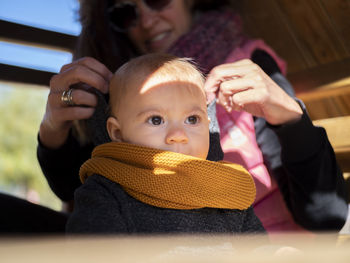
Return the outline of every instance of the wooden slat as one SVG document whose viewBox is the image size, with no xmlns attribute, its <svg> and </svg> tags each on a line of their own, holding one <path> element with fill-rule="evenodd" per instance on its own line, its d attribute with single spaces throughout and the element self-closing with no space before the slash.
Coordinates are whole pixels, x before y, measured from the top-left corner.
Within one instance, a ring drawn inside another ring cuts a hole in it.
<svg viewBox="0 0 350 263">
<path fill-rule="evenodd" d="M 288 0 L 280 0 L 278 3 L 284 15 L 292 25 L 296 32 L 300 41 L 303 45 L 305 49 L 309 52 L 311 60 L 308 61 L 310 66 L 314 66 L 318 64 L 324 64 L 332 62 L 336 60 L 345 58 L 347 55 L 343 45 L 339 40 L 327 15 L 324 10 L 320 0 L 296 0 L 292 1 Z"/>
<path fill-rule="evenodd" d="M 343 43 L 343 45 L 346 50 L 348 56 L 350 56 L 350 0 L 321 0 L 322 3 L 333 25 L 335 30 L 339 37 L 338 37 Z"/>
<path fill-rule="evenodd" d="M 313 121 L 314 125 L 321 126 L 325 128 L 327 132 L 328 137 L 334 149 L 339 151 L 343 151 L 347 150 L 350 154 L 350 116 L 343 116 L 345 117 L 340 117 L 324 119 L 320 120 Z"/>
<path fill-rule="evenodd" d="M 4 64 L 0 63 L 0 79 L 6 81 L 24 83 L 30 84 L 34 84 L 48 86 L 49 84 L 50 79 L 54 74 L 54 73 L 25 68 L 9 65 Z"/>
<path fill-rule="evenodd" d="M 296 93 L 306 92 L 307 91 L 311 91 L 321 86 L 331 84 L 342 79 L 346 78 L 350 76 L 350 57 L 348 58 L 324 65 L 322 65 L 302 71 L 293 73 L 287 75 L 287 77 L 290 81 L 295 89 Z"/>
<path fill-rule="evenodd" d="M 344 116 L 350 115 L 350 77 L 349 80 L 349 84 L 339 87 L 335 87 L 329 86 L 321 87 L 310 92 L 300 93 L 296 96 L 301 99 L 305 104 L 311 119 L 315 120 L 335 117 Z"/>
<path fill-rule="evenodd" d="M 22 43 L 35 44 L 39 46 L 42 46 L 54 48 L 61 50 L 72 52 L 77 38 L 76 36 L 69 35 L 57 32 L 50 31 L 33 27 L 28 26 L 14 23 L 3 20 L 0 19 L 0 39 L 4 41 L 17 42 Z"/>
</svg>

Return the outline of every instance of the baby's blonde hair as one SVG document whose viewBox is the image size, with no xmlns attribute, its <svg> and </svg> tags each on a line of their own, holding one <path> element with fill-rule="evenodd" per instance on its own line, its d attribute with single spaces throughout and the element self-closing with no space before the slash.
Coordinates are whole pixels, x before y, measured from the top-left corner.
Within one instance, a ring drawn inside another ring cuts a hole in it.
<svg viewBox="0 0 350 263">
<path fill-rule="evenodd" d="M 163 83 L 169 81 L 179 81 L 183 82 L 185 81 L 196 85 L 202 88 L 204 94 L 204 83 L 205 79 L 202 73 L 198 69 L 190 58 L 181 58 L 171 55 L 163 53 L 152 53 L 135 58 L 126 63 L 115 72 L 110 84 L 110 103 L 111 110 L 117 108 L 123 96 L 127 91 L 128 87 L 132 85 L 141 86 L 151 75 L 154 81 L 158 83 Z"/>
</svg>

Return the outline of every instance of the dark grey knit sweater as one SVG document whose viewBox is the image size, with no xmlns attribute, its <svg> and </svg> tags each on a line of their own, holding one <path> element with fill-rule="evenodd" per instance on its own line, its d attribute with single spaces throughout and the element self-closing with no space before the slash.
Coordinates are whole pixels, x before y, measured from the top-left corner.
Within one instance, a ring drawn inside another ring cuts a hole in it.
<svg viewBox="0 0 350 263">
<path fill-rule="evenodd" d="M 246 210 L 236 210 L 207 208 L 188 210 L 183 210 L 160 208 L 143 203 L 135 199 L 126 193 L 119 184 L 111 181 L 100 175 L 91 175 L 83 185 L 76 190 L 75 195 L 75 204 L 74 211 L 68 221 L 66 228 L 66 233 L 107 234 L 129 234 L 134 233 L 143 234 L 176 233 L 265 233 L 264 228 L 251 207 Z"/>
</svg>

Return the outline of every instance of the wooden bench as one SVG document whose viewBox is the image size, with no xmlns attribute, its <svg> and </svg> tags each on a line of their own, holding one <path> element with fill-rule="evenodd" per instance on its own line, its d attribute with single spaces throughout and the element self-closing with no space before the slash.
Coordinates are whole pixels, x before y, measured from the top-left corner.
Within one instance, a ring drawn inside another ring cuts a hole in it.
<svg viewBox="0 0 350 263">
<path fill-rule="evenodd" d="M 315 120 L 331 118 L 343 116 L 350 116 L 350 77 L 327 85 L 316 88 L 310 91 L 297 93 L 297 97 L 301 99 L 305 104 L 307 108 L 309 114 L 312 120 Z"/>
</svg>

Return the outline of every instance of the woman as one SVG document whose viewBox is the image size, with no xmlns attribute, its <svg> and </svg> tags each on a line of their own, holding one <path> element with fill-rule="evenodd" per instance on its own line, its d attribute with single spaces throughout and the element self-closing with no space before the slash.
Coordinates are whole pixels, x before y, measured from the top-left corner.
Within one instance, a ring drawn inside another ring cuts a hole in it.
<svg viewBox="0 0 350 263">
<path fill-rule="evenodd" d="M 40 127 L 39 135 L 38 158 L 44 173 L 53 191 L 64 201 L 72 201 L 74 191 L 79 185 L 78 170 L 82 163 L 89 158 L 93 145 L 80 125 L 72 125 L 93 116 L 98 97 L 85 89 L 69 89 L 72 84 L 85 83 L 107 95 L 109 80 L 115 70 L 132 57 L 151 52 L 168 52 L 178 56 L 192 57 L 207 75 L 206 89 L 211 100 L 215 97 L 221 105 L 216 108 L 221 131 L 221 141 L 225 154 L 223 159 L 244 164 L 254 176 L 257 187 L 257 198 L 254 209 L 267 231 L 296 230 L 339 230 L 344 224 L 347 213 L 346 195 L 343 178 L 324 130 L 313 126 L 302 103 L 292 98 L 293 91 L 282 74 L 285 70 L 283 61 L 261 41 L 248 39 L 241 31 L 239 17 L 229 9 L 229 1 L 177 0 L 147 0 L 119 1 L 81 0 L 81 22 L 83 27 L 74 56 L 75 60 L 61 69 L 60 73 L 52 78 L 46 112 Z"/>
</svg>

